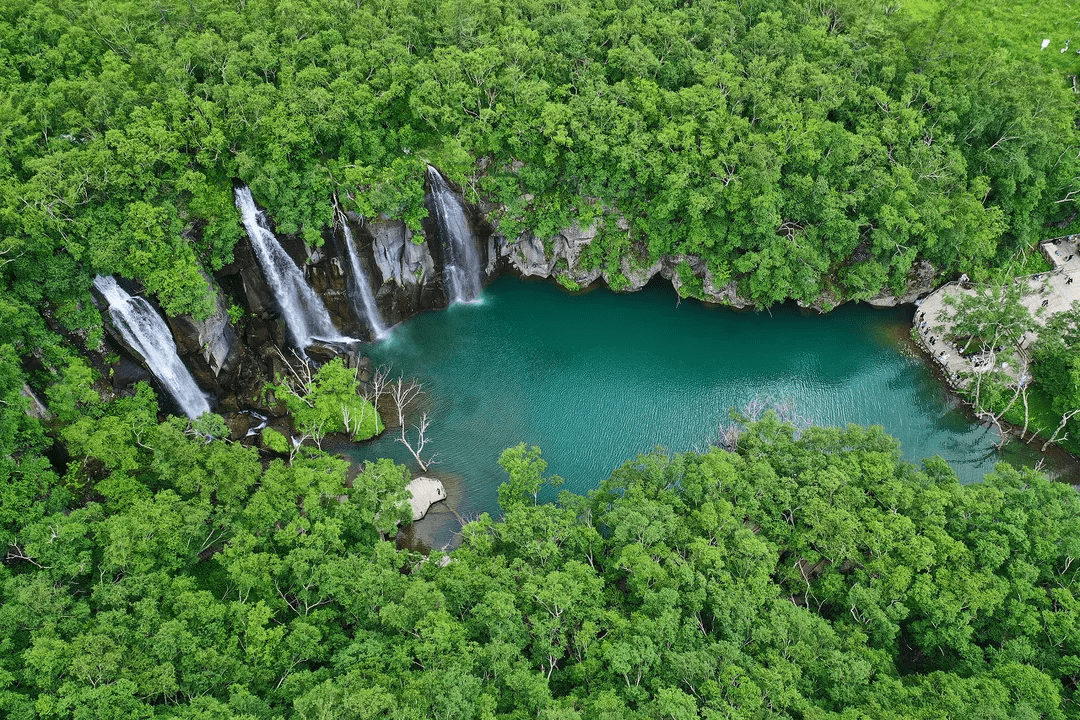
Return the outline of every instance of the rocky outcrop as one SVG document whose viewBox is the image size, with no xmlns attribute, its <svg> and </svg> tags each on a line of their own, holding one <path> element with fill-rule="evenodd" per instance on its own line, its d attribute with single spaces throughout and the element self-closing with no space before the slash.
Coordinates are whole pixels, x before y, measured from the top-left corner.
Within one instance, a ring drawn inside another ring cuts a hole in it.
<svg viewBox="0 0 1080 720">
<path fill-rule="evenodd" d="M 584 228 L 574 224 L 546 243 L 530 233 L 524 233 L 512 244 L 500 235 L 492 235 L 489 241 L 489 258 L 488 271 L 491 272 L 501 264 L 520 275 L 558 279 L 565 286 L 589 287 L 601 279 L 613 289 L 630 292 L 640 290 L 658 275 L 671 282 L 680 294 L 719 304 L 740 308 L 752 305 L 750 301 L 739 296 L 735 281 L 719 285 L 704 260 L 696 256 L 684 255 L 669 255 L 648 263 L 636 263 L 629 257 L 621 257 L 618 271 L 612 273 L 605 269 L 582 267 L 581 255 L 598 234 L 597 223 Z M 684 281 L 686 271 L 700 283 L 689 288 Z M 625 222 L 620 220 L 616 226 L 625 229 Z M 685 267 L 682 274 L 679 270 L 680 266 Z"/>
<path fill-rule="evenodd" d="M 502 235 L 492 234 L 488 242 L 488 258 L 487 273 L 492 276 L 502 265 L 523 276 L 546 277 L 562 277 L 581 287 L 586 287 L 594 283 L 604 275 L 600 268 L 583 268 L 580 263 L 581 253 L 598 234 L 598 225 L 594 223 L 584 228 L 575 224 L 546 243 L 529 232 L 524 233 L 511 244 Z"/>
<path fill-rule="evenodd" d="M 166 318 L 177 345 L 178 353 L 201 387 L 205 389 L 218 389 L 224 384 L 229 384 L 232 380 L 231 376 L 239 361 L 242 351 L 238 336 L 230 321 L 227 301 L 219 287 L 208 277 L 204 275 L 213 292 L 214 300 L 214 312 L 205 320 L 197 320 L 188 314 Z"/>
<path fill-rule="evenodd" d="M 906 287 L 903 293 L 899 295 L 883 292 L 865 301 L 876 307 L 892 307 L 903 304 L 910 304 L 932 292 L 939 286 L 941 281 L 937 276 L 937 271 L 928 261 L 920 260 L 913 267 L 909 275 Z"/>
<path fill-rule="evenodd" d="M 406 490 L 411 494 L 410 503 L 413 515 L 413 521 L 418 521 L 424 517 L 432 504 L 446 499 L 446 492 L 442 483 L 438 480 L 425 477 L 418 477 L 406 485 Z"/>
<path fill-rule="evenodd" d="M 356 235 L 362 258 L 369 255 L 378 271 L 376 301 L 387 325 L 393 325 L 421 311 L 446 306 L 447 300 L 429 243 L 421 237 L 420 243 L 404 222 L 382 218 L 363 223 Z"/>
<path fill-rule="evenodd" d="M 511 257 L 518 260 L 516 264 L 520 273 L 526 276 L 532 276 L 549 277 L 557 260 L 557 255 L 553 253 L 550 259 L 546 256 L 543 241 L 530 234 L 525 234 L 515 245 L 516 255 Z"/>
<path fill-rule="evenodd" d="M 276 236 L 281 246 L 303 272 L 306 281 L 325 306 L 334 327 L 344 336 L 359 339 L 368 339 L 370 334 L 365 321 L 357 315 L 349 294 L 349 264 L 341 238 L 335 230 L 327 229 L 323 234 L 323 244 L 317 248 L 307 245 L 300 236 Z"/>
<path fill-rule="evenodd" d="M 24 383 L 21 392 L 24 397 L 28 398 L 29 402 L 26 409 L 26 414 L 33 418 L 41 420 L 49 420 L 52 416 L 44 404 L 29 385 Z"/>
<path fill-rule="evenodd" d="M 123 393 L 138 382 L 146 382 L 155 383 L 153 377 L 141 364 L 126 356 L 120 356 L 108 367 L 109 377 L 114 390 L 119 393 Z"/>
<path fill-rule="evenodd" d="M 435 274 L 435 264 L 426 242 L 421 237 L 419 242 L 414 242 L 414 234 L 403 221 L 382 218 L 368 222 L 364 226 L 371 240 L 372 251 L 375 262 L 382 276 L 382 283 L 393 283 L 399 287 L 423 285 L 426 278 L 431 279 Z"/>
<path fill-rule="evenodd" d="M 240 298 L 252 316 L 266 319 L 275 308 L 273 294 L 264 277 L 246 235 L 237 245 L 234 251 L 235 262 L 224 268 L 218 275 L 219 279 L 235 274 L 239 280 Z"/>
</svg>

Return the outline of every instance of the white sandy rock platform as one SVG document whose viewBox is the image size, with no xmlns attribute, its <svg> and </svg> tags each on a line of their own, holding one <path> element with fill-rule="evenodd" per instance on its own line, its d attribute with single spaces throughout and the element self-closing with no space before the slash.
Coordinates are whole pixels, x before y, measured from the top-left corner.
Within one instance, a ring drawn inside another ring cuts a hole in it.
<svg viewBox="0 0 1080 720">
<path fill-rule="evenodd" d="M 1010 376 L 1015 383 L 1026 375 L 1028 359 L 1026 349 L 1037 337 L 1037 333 L 1027 333 L 1018 347 L 993 356 L 993 363 L 986 363 L 984 355 L 961 356 L 958 348 L 946 343 L 942 337 L 948 335 L 952 324 L 944 319 L 949 315 L 944 301 L 947 295 L 974 294 L 974 289 L 953 281 L 941 287 L 922 300 L 914 319 L 917 339 L 922 346 L 944 370 L 954 388 L 965 384 L 961 374 L 979 373 L 997 369 Z M 1052 270 L 1031 276 L 1016 278 L 1016 283 L 1025 285 L 1027 294 L 1021 301 L 1041 324 L 1051 315 L 1068 310 L 1080 297 L 1080 282 L 1073 282 L 1080 277 L 1080 234 L 1044 242 L 1039 246 L 1052 265 Z"/>
<path fill-rule="evenodd" d="M 446 491 L 441 481 L 425 477 L 418 477 L 405 486 L 411 495 L 410 503 L 413 513 L 413 521 L 418 521 L 424 517 L 432 504 L 446 499 Z"/>
</svg>

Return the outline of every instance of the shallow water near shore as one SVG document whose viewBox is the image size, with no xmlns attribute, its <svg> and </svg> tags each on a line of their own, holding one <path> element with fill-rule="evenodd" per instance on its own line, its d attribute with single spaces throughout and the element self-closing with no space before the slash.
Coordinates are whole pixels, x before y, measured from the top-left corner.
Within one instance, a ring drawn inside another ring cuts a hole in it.
<svg viewBox="0 0 1080 720">
<path fill-rule="evenodd" d="M 636 293 L 619 295 L 603 289 L 574 297 L 545 282 L 526 282 L 505 275 L 483 292 L 482 302 L 419 315 L 394 328 L 389 338 L 370 348 L 373 362 L 422 381 L 424 393 L 410 416 L 429 412 L 428 449 L 436 458 L 427 476 L 452 478 L 455 491 L 422 534 L 424 546 L 438 546 L 450 540 L 460 521 L 485 511 L 497 514 L 496 489 L 506 476 L 496 462 L 502 450 L 522 442 L 541 447 L 550 473 L 565 478 L 564 489 L 586 494 L 628 459 L 659 446 L 670 452 L 705 449 L 715 441 L 732 408 L 741 410 L 757 398 L 788 404 L 799 417 L 820 425 L 880 425 L 900 442 L 904 458 L 914 462 L 938 454 L 950 463 L 963 483 L 979 480 L 1000 460 L 1033 466 L 1041 456 L 1019 442 L 997 453 L 998 434 L 981 427 L 946 391 L 908 341 L 913 307 L 882 309 L 848 303 L 823 316 L 786 306 L 767 312 L 737 311 L 679 299 L 669 284 L 657 282 Z M 380 439 L 351 448 L 355 460 L 389 457 L 418 469 L 392 427 Z"/>
</svg>

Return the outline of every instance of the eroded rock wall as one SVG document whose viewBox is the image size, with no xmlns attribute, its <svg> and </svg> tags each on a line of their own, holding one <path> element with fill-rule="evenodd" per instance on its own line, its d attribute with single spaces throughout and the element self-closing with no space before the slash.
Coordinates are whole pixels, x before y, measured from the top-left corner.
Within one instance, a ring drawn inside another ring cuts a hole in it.
<svg viewBox="0 0 1080 720">
<path fill-rule="evenodd" d="M 464 205 L 481 264 L 484 285 L 505 271 L 525 277 L 551 278 L 570 289 L 585 289 L 602 282 L 619 291 L 637 291 L 658 276 L 670 282 L 681 295 L 737 308 L 753 305 L 739 295 L 735 281 L 716 277 L 701 257 L 671 254 L 649 262 L 623 256 L 613 268 L 588 251 L 601 232 L 602 219 L 587 225 L 573 225 L 546 239 L 528 231 L 509 239 L 486 219 L 500 216 L 504 207 Z M 231 408 L 252 407 L 253 376 L 270 378 L 283 371 L 282 355 L 288 356 L 287 336 L 273 296 L 245 236 L 237 246 L 234 263 L 215 276 L 226 294 L 213 318 L 198 326 L 182 318 L 170 320 L 193 363 L 202 363 L 219 385 L 226 381 L 243 389 L 222 393 Z M 398 218 L 363 218 L 347 212 L 346 216 L 360 263 L 366 275 L 385 325 L 392 326 L 420 312 L 444 307 L 449 304 L 444 279 L 444 242 L 429 207 L 430 216 L 416 233 Z M 308 247 L 297 236 L 279 236 L 279 240 L 324 303 L 336 327 L 346 336 L 369 341 L 373 334 L 350 292 L 352 270 L 342 229 L 327 229 L 321 247 Z M 929 290 L 934 268 L 918 268 L 907 291 L 898 297 L 882 295 L 870 300 L 875 305 L 907 303 Z M 228 299 L 246 310 L 240 336 L 227 322 Z M 245 380 L 228 376 L 240 357 L 251 365 Z M 607 218 L 609 231 L 627 232 L 628 222 L 618 216 Z M 810 305 L 823 309 L 831 306 L 830 298 L 824 296 Z M 332 356 L 335 350 L 322 348 L 317 354 L 320 359 Z"/>
<path fill-rule="evenodd" d="M 375 298 L 386 324 L 392 326 L 421 311 L 445 306 L 447 302 L 440 272 L 426 237 L 416 237 L 403 221 L 385 218 L 361 222 L 357 236 L 362 261 L 369 257 L 377 270 Z"/>
<path fill-rule="evenodd" d="M 178 353 L 198 384 L 205 390 L 218 393 L 223 385 L 231 384 L 243 350 L 239 337 L 231 323 L 228 313 L 229 302 L 219 286 L 208 276 L 204 275 L 213 293 L 215 312 L 206 320 L 196 320 L 191 315 L 165 316 L 177 345 Z"/>
</svg>

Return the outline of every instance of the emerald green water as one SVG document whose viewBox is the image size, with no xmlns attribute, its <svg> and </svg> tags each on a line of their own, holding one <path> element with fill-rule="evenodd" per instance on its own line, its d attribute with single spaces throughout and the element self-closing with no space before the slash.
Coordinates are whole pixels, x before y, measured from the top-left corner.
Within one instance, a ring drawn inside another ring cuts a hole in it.
<svg viewBox="0 0 1080 720">
<path fill-rule="evenodd" d="M 574 297 L 547 283 L 529 283 L 505 276 L 484 291 L 481 302 L 418 315 L 394 329 L 390 337 L 371 349 L 372 360 L 423 382 L 424 393 L 413 414 L 429 413 L 428 447 L 438 461 L 427 474 L 444 479 L 450 499 L 422 540 L 428 544 L 443 544 L 458 527 L 452 512 L 467 518 L 484 511 L 497 512 L 495 489 L 506 477 L 496 462 L 502 450 L 522 442 L 541 447 L 550 473 L 565 477 L 565 488 L 582 493 L 593 488 L 626 460 L 659 446 L 673 452 L 706 449 L 732 408 L 743 408 L 755 397 L 789 402 L 800 416 L 821 425 L 878 424 L 901 441 L 905 458 L 914 461 L 938 454 L 947 460 L 965 483 L 979 479 L 1001 458 L 993 451 L 999 437 L 978 425 L 951 401 L 925 364 L 908 347 L 912 307 L 883 310 L 847 304 L 824 316 L 787 307 L 766 312 L 739 312 L 678 299 L 670 285 L 651 285 L 639 293 L 617 295 L 605 289 Z M 354 449 L 356 459 L 391 457 L 418 469 L 392 428 L 384 437 Z"/>
</svg>

